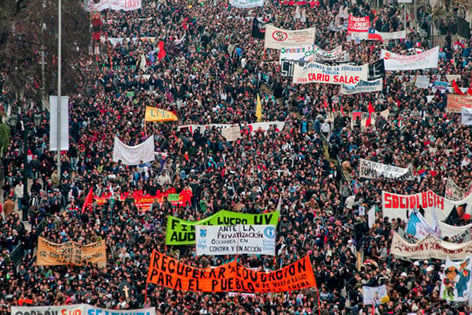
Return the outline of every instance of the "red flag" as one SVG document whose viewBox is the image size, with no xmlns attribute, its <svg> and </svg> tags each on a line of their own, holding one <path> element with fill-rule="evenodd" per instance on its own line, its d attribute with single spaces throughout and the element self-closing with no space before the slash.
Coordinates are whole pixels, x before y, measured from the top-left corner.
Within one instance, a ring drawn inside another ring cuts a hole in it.
<svg viewBox="0 0 472 315">
<path fill-rule="evenodd" d="M 343 108 L 343 106 L 341 103 L 341 108 L 340 109 L 342 116 L 345 116 Z"/>
<path fill-rule="evenodd" d="M 470 94 L 468 95 L 472 96 L 472 86 L 468 88 L 467 94 Z"/>
<path fill-rule="evenodd" d="M 370 101 L 368 107 L 369 118 L 370 118 L 370 114 L 374 112 L 375 112 L 375 110 L 372 105 Z"/>
<path fill-rule="evenodd" d="M 327 105 L 326 99 L 323 99 L 325 109 L 328 109 L 328 103 Z"/>
<path fill-rule="evenodd" d="M 452 83 L 453 88 L 455 93 L 460 95 L 464 95 L 464 94 L 460 89 L 457 84 L 455 80 L 453 80 Z M 470 88 L 469 89 L 470 91 Z"/>
<path fill-rule="evenodd" d="M 166 55 L 166 51 L 164 49 L 164 43 L 163 41 L 159 41 L 158 45 L 159 51 L 158 56 L 160 62 Z"/>
<path fill-rule="evenodd" d="M 371 115 L 369 112 L 369 115 L 367 119 L 366 120 L 366 127 L 370 126 L 371 124 Z"/>
<path fill-rule="evenodd" d="M 92 205 L 93 203 L 93 188 L 91 187 L 85 199 L 82 209 L 82 213 L 84 213 L 86 208 Z"/>
</svg>

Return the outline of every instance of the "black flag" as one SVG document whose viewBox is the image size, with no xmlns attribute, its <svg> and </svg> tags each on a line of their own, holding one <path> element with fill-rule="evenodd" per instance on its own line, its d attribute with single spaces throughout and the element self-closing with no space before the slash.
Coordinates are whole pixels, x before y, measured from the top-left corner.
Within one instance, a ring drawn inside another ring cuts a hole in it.
<svg viewBox="0 0 472 315">
<path fill-rule="evenodd" d="M 450 225 L 455 225 L 459 224 L 462 219 L 464 218 L 466 210 L 467 204 L 461 204 L 456 207 L 455 205 L 448 216 L 444 222 Z"/>
<path fill-rule="evenodd" d="M 385 76 L 385 68 L 383 59 L 369 65 L 369 69 L 368 80 L 373 80 L 381 78 Z"/>
<path fill-rule="evenodd" d="M 264 23 L 261 22 L 257 19 L 259 18 L 254 18 L 253 21 L 252 33 L 252 37 L 260 39 L 264 39 L 265 37 L 265 27 Z"/>
</svg>

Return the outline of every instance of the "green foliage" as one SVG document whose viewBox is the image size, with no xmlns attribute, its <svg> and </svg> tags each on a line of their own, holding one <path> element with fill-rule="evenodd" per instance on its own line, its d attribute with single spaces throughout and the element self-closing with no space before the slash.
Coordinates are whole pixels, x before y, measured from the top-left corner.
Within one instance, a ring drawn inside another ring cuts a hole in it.
<svg viewBox="0 0 472 315">
<path fill-rule="evenodd" d="M 0 123 L 0 158 L 4 156 L 8 149 L 8 148 L 10 141 L 10 127 L 7 125 L 3 123 Z"/>
</svg>

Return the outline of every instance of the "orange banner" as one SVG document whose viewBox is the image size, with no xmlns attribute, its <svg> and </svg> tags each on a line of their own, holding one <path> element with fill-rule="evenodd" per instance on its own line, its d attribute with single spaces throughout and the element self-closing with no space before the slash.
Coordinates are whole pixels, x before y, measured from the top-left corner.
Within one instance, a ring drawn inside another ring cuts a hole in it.
<svg viewBox="0 0 472 315">
<path fill-rule="evenodd" d="M 255 293 L 282 292 L 312 287 L 316 287 L 316 282 L 310 260 L 308 256 L 278 270 L 269 272 L 257 271 L 246 268 L 235 261 L 213 268 L 198 268 L 183 264 L 180 261 L 153 250 L 148 275 L 147 282 L 177 290 L 204 292 L 246 292 Z"/>
</svg>

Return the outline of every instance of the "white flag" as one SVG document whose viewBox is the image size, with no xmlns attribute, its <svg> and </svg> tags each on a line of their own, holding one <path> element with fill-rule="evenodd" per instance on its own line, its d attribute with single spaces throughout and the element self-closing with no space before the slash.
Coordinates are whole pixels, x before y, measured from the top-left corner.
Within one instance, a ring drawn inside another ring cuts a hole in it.
<svg viewBox="0 0 472 315">
<path fill-rule="evenodd" d="M 60 117 L 60 147 L 59 145 L 61 151 L 67 151 L 69 148 L 69 123 L 68 106 L 69 96 L 61 96 L 61 104 L 60 108 L 61 112 Z M 57 141 L 58 125 L 58 117 L 57 96 L 50 96 L 49 102 L 50 104 L 50 131 L 49 135 L 50 147 L 49 151 L 57 151 L 58 145 Z"/>
<path fill-rule="evenodd" d="M 113 161 L 117 162 L 117 161 L 121 160 L 123 164 L 128 165 L 138 165 L 141 161 L 144 162 L 154 161 L 155 157 L 154 150 L 154 136 L 150 136 L 147 140 L 140 144 L 135 146 L 129 146 L 125 144 L 115 135 L 113 155 Z"/>
</svg>

